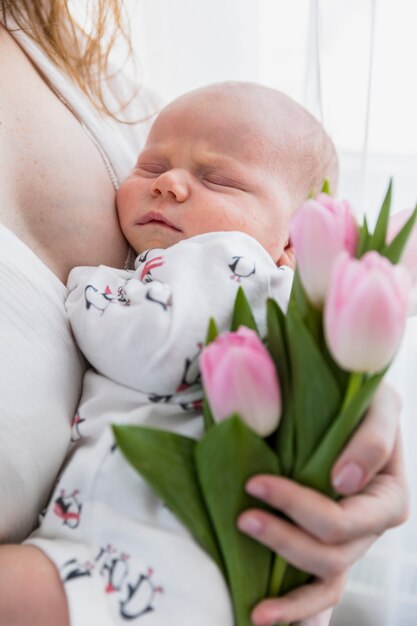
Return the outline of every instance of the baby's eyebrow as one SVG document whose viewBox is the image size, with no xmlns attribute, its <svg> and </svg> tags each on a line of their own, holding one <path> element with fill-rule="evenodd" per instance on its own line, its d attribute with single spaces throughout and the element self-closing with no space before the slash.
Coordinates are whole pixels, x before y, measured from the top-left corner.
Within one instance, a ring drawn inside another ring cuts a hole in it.
<svg viewBox="0 0 417 626">
<path fill-rule="evenodd" d="M 236 174 L 243 168 L 244 164 L 241 160 L 236 157 L 217 151 L 206 148 L 198 144 L 191 150 L 189 165 L 197 171 L 211 171 L 225 169 Z M 162 161 L 165 163 L 170 163 L 175 167 L 176 159 L 175 151 L 171 151 L 169 146 L 162 143 L 153 143 L 142 150 L 139 154 L 137 160 L 138 164 L 146 160 Z"/>
<path fill-rule="evenodd" d="M 234 168 L 242 164 L 237 158 L 227 155 L 223 153 L 217 152 L 198 150 L 193 156 L 193 160 L 196 164 L 204 167 L 216 169 L 222 167 L 232 167 Z"/>
</svg>

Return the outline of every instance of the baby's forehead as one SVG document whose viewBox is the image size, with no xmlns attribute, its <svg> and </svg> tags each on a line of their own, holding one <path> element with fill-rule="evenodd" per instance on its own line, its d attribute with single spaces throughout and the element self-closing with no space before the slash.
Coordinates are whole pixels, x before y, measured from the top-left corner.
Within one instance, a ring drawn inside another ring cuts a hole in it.
<svg viewBox="0 0 417 626">
<path fill-rule="evenodd" d="M 225 129 L 226 122 L 230 122 L 232 128 L 243 128 L 248 127 L 261 130 L 270 127 L 284 126 L 289 119 L 296 117 L 297 109 L 296 105 L 287 97 L 283 98 L 281 93 L 272 90 L 236 88 L 232 89 L 213 86 L 185 94 L 167 105 L 161 112 L 157 120 L 158 122 L 167 117 L 183 121 L 189 124 L 196 121 L 203 126 L 220 124 Z"/>
<path fill-rule="evenodd" d="M 250 98 L 239 92 L 202 90 L 181 97 L 163 109 L 155 122 L 150 135 L 150 141 L 166 141 L 169 137 L 206 141 L 213 144 L 226 151 L 230 150 L 234 153 L 249 157 L 255 155 L 262 156 L 271 151 L 280 152 L 289 145 L 287 129 L 292 125 L 291 109 L 270 98 L 265 99 L 262 95 L 252 94 Z"/>
<path fill-rule="evenodd" d="M 321 124 L 303 107 L 282 92 L 252 83 L 218 83 L 180 96 L 161 111 L 150 132 L 145 150 L 149 149 L 153 153 L 161 147 L 167 157 L 192 145 L 191 153 L 205 153 L 206 146 L 214 153 L 225 155 L 246 165 L 269 170 L 268 174 L 287 180 L 289 187 L 300 190 L 301 201 L 309 193 L 322 185 L 324 178 L 329 178 L 334 188 L 337 183 L 337 157 L 333 144 Z"/>
</svg>

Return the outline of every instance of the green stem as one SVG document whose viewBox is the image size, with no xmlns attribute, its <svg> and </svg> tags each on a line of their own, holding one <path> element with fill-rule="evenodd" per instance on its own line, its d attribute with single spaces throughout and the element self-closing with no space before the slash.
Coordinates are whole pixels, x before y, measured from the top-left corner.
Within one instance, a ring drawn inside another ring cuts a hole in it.
<svg viewBox="0 0 417 626">
<path fill-rule="evenodd" d="M 314 308 L 316 307 L 311 306 L 305 319 L 305 322 L 313 337 L 317 345 L 320 346 L 322 342 L 323 329 L 322 328 L 322 314 L 321 310 Z"/>
<path fill-rule="evenodd" d="M 346 390 L 345 395 L 340 413 L 342 413 L 347 406 L 350 402 L 353 397 L 354 397 L 361 387 L 363 379 L 363 373 L 352 372 L 349 377 Z"/>
<path fill-rule="evenodd" d="M 268 597 L 277 597 L 279 594 L 287 567 L 288 563 L 278 554 L 277 554 L 274 559 L 271 575 L 268 593 Z M 277 623 L 273 626 L 290 626 L 290 623 Z"/>
<path fill-rule="evenodd" d="M 287 562 L 278 554 L 274 557 L 273 565 L 270 580 L 268 593 L 268 597 L 277 597 L 281 588 L 282 583 L 287 566 Z"/>
</svg>

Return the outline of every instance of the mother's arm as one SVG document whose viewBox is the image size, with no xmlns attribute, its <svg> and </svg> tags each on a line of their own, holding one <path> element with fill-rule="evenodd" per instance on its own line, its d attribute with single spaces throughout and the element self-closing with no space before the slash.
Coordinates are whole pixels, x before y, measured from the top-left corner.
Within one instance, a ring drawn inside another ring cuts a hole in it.
<svg viewBox="0 0 417 626">
<path fill-rule="evenodd" d="M 238 520 L 239 528 L 279 553 L 293 565 L 314 575 L 312 582 L 278 599 L 265 599 L 253 610 L 252 618 L 255 626 L 266 626 L 280 622 L 296 622 L 313 616 L 338 603 L 342 596 L 348 568 L 362 556 L 379 535 L 387 529 L 400 524 L 408 518 L 409 500 L 399 428 L 400 401 L 396 392 L 385 383 L 378 392 L 363 422 L 335 464 L 332 473 L 332 481 L 336 490 L 345 497 L 335 502 L 313 490 L 302 486 L 284 478 L 269 476 L 256 476 L 248 482 L 246 490 L 285 514 L 294 524 L 279 517 L 254 509 L 243 513 Z"/>
</svg>

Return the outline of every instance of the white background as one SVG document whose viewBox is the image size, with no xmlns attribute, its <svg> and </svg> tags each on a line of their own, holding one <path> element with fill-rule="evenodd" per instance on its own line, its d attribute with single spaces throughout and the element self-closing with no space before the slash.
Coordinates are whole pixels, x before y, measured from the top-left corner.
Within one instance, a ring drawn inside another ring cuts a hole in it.
<svg viewBox="0 0 417 626">
<path fill-rule="evenodd" d="M 417 197 L 413 183 L 417 174 L 417 37 L 415 33 L 417 22 L 417 2 L 412 0 L 322 0 L 316 3 L 304 0 L 131 0 L 133 41 L 140 61 L 140 77 L 142 82 L 160 94 L 165 102 L 190 89 L 219 80 L 252 80 L 283 90 L 306 106 L 321 119 L 335 142 L 342 159 L 342 173 L 339 194 L 352 199 L 359 215 L 366 211 L 372 217 L 381 200 L 391 174 L 395 181 L 394 210 L 414 205 Z M 311 48 L 311 35 L 316 25 L 311 21 L 311 7 L 318 5 L 319 17 L 318 24 L 319 46 Z M 321 110 L 317 102 L 317 56 L 319 61 Z M 364 169 L 363 149 L 367 139 L 368 153 Z M 369 103 L 369 124 L 366 138 L 366 123 Z M 371 51 L 372 28 L 374 45 Z"/>
</svg>

